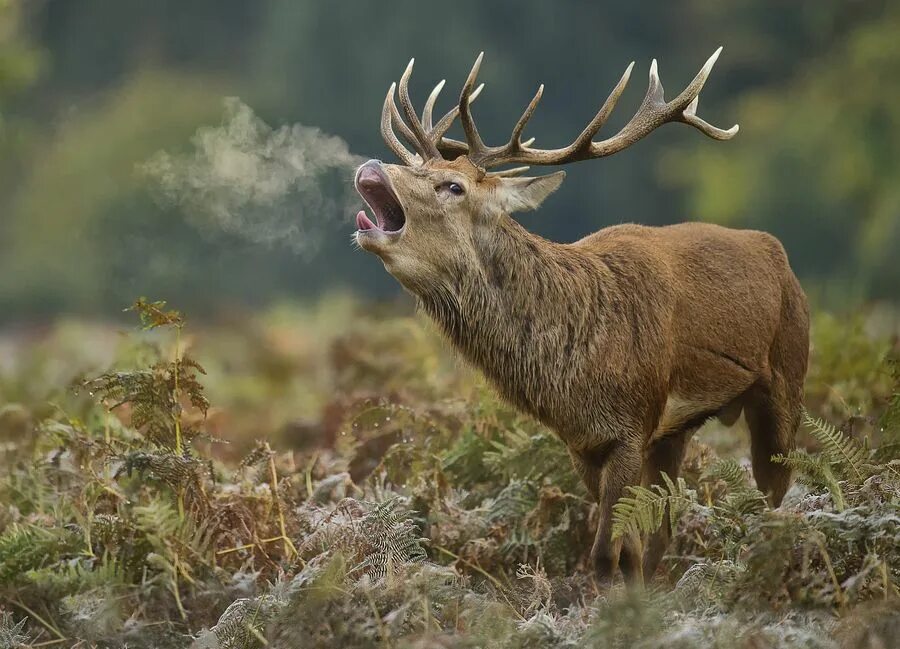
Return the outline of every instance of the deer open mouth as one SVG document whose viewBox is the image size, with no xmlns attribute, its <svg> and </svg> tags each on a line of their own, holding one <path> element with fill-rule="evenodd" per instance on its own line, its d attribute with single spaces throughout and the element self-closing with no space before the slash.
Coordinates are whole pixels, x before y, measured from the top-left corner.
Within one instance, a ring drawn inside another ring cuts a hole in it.
<svg viewBox="0 0 900 649">
<path fill-rule="evenodd" d="M 374 221 L 366 214 L 365 210 L 360 210 L 356 217 L 356 222 L 359 234 L 376 235 L 399 235 L 405 226 L 406 220 L 404 211 L 390 184 L 389 179 L 377 161 L 369 161 L 360 167 L 356 174 L 355 183 L 356 189 L 373 213 Z"/>
</svg>

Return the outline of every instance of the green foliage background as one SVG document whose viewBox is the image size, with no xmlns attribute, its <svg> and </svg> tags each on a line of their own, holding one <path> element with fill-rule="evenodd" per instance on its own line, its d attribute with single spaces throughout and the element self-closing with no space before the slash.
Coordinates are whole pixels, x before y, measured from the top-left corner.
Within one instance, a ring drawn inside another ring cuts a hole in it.
<svg viewBox="0 0 900 649">
<path fill-rule="evenodd" d="M 523 0 L 437 2 L 404 0 L 389 3 L 244 0 L 27 2 L 3 0 L 0 4 L 0 320 L 18 320 L 62 312 L 107 313 L 137 294 L 164 294 L 202 313 L 349 286 L 368 295 L 389 296 L 399 291 L 377 262 L 349 248 L 350 214 L 323 214 L 324 242 L 315 253 L 299 257 L 283 248 L 252 245 L 230 234 L 197 231 L 178 207 L 161 207 L 134 169 L 159 150 L 183 151 L 197 127 L 221 121 L 223 96 L 238 96 L 272 125 L 299 122 L 345 138 L 355 154 L 390 159 L 376 129 L 384 91 L 413 54 L 418 60 L 412 91 L 421 98 L 440 77 L 457 88 L 477 51 L 487 52 L 482 74 L 488 88 L 476 111 L 488 138 L 502 138 L 539 82 L 547 83 L 546 97 L 533 121 L 533 133 L 547 146 L 569 140 L 587 120 L 630 60 L 637 60 L 637 71 L 610 127 L 620 126 L 640 99 L 650 58 L 659 57 L 662 77 L 670 93 L 680 89 L 719 43 L 726 48 L 702 96 L 701 112 L 715 124 L 741 123 L 741 134 L 729 144 L 712 143 L 686 128 L 671 126 L 615 158 L 573 166 L 564 188 L 539 213 L 522 217 L 528 227 L 558 240 L 572 240 L 605 225 L 629 220 L 653 224 L 698 219 L 765 229 L 782 238 L 808 290 L 830 303 L 899 298 L 900 268 L 892 255 L 900 242 L 900 198 L 897 187 L 900 129 L 892 113 L 900 98 L 898 5 L 882 0 L 795 2 L 736 0 L 631 3 Z"/>
</svg>

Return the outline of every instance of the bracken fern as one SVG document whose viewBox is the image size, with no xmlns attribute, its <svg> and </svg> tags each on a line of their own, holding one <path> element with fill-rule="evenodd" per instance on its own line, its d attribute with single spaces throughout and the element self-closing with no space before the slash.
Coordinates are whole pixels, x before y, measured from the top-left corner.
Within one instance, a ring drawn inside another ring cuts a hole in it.
<svg viewBox="0 0 900 649">
<path fill-rule="evenodd" d="M 798 479 L 805 484 L 815 489 L 826 489 L 830 494 L 837 510 L 842 512 L 846 505 L 842 488 L 832 469 L 832 465 L 822 456 L 811 456 L 807 451 L 795 449 L 791 451 L 786 455 L 777 455 L 772 458 L 774 462 L 788 466 L 798 474 Z"/>
<path fill-rule="evenodd" d="M 858 483 L 867 478 L 867 469 L 866 465 L 868 457 L 867 450 L 850 437 L 844 434 L 831 424 L 821 419 L 812 417 L 808 412 L 804 412 L 804 421 L 810 432 L 822 447 L 822 454 L 825 460 L 835 467 L 838 473 Z"/>
<path fill-rule="evenodd" d="M 684 479 L 680 477 L 673 482 L 665 473 L 661 475 L 666 486 L 654 485 L 649 488 L 641 486 L 631 486 L 627 488 L 629 494 L 621 498 L 613 508 L 612 539 L 630 535 L 649 534 L 658 530 L 665 520 L 665 515 L 668 510 L 670 528 L 674 530 L 681 515 L 696 502 L 696 492 L 688 488 Z"/>
</svg>

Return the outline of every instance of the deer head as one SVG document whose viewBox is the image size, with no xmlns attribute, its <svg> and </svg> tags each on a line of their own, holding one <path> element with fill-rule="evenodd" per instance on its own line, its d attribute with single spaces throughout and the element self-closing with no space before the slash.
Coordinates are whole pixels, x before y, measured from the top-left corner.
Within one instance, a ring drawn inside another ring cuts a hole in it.
<svg viewBox="0 0 900 649">
<path fill-rule="evenodd" d="M 509 222 L 511 213 L 535 208 L 563 182 L 564 171 L 540 177 L 522 177 L 528 166 L 521 166 L 501 171 L 488 171 L 508 165 L 555 165 L 602 157 L 621 151 L 667 122 L 685 122 L 713 139 L 728 140 L 739 130 L 737 124 L 727 131 L 713 126 L 695 115 L 700 92 L 721 50 L 721 46 L 709 59 L 691 83 L 674 99 L 666 103 L 655 59 L 650 66 L 648 91 L 636 113 L 620 131 L 608 139 L 594 142 L 594 137 L 607 121 L 628 82 L 634 63 L 630 64 L 597 113 L 572 143 L 560 149 L 533 149 L 534 138 L 522 142 L 522 134 L 544 91 L 542 84 L 512 130 L 509 140 L 501 146 L 485 145 L 474 122 L 470 105 L 484 87 L 475 85 L 483 54 L 478 56 L 461 91 L 459 103 L 434 123 L 432 111 L 445 81 L 441 81 L 430 94 L 419 118 L 410 98 L 408 84 L 414 61 L 409 63 L 399 82 L 399 97 L 403 117 L 396 105 L 397 84 L 392 84 L 384 100 L 380 128 L 385 141 L 404 164 L 391 166 L 372 159 L 359 168 L 355 180 L 357 189 L 374 214 L 374 220 L 361 210 L 357 215 L 357 245 L 378 255 L 392 274 L 411 291 L 449 277 L 471 262 L 471 254 L 478 242 L 490 240 L 492 230 Z M 445 135 L 458 116 L 461 122 L 466 142 L 449 138 Z M 395 128 L 414 151 L 407 149 L 395 132 Z"/>
</svg>

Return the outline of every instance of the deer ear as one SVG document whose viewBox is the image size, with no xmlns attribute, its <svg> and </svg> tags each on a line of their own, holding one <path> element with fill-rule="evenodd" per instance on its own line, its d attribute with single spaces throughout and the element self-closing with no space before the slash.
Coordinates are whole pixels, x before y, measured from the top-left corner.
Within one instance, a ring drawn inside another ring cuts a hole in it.
<svg viewBox="0 0 900 649">
<path fill-rule="evenodd" d="M 565 171 L 559 171 L 548 175 L 536 177 L 500 178 L 496 193 L 501 208 L 508 213 L 531 210 L 535 209 L 553 192 L 560 186 L 565 176 Z"/>
</svg>

